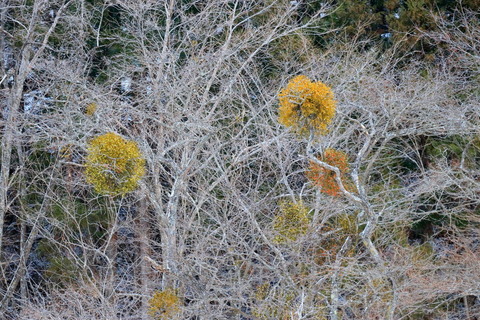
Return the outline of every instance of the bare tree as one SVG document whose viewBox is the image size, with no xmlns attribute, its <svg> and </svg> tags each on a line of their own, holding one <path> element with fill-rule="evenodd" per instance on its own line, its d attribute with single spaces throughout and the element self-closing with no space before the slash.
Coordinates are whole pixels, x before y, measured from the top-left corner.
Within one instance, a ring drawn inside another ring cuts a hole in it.
<svg viewBox="0 0 480 320">
<path fill-rule="evenodd" d="M 2 25 L 15 24 L 12 31 L 4 27 L 0 45 L 13 47 L 13 32 L 24 41 L 12 88 L 4 87 L 2 92 L 18 104 L 5 105 L 2 138 L 2 224 L 7 217 L 24 226 L 18 237 L 3 224 L 2 304 L 10 307 L 8 315 L 22 319 L 147 319 L 152 309 L 158 318 L 209 319 L 409 319 L 414 313 L 427 317 L 445 316 L 450 306 L 458 316 L 478 316 L 475 263 L 477 232 L 452 225 L 431 226 L 431 234 L 413 235 L 413 228 L 435 215 L 452 220 L 465 213 L 472 225 L 478 221 L 478 179 L 477 174 L 478 96 L 459 97 L 459 82 L 472 83 L 456 70 L 414 62 L 405 66 L 395 53 L 374 48 L 359 52 L 355 43 L 339 43 L 321 52 L 312 41 L 322 36 L 324 20 L 331 11 L 327 5 L 312 14 L 308 1 L 132 1 L 3 3 Z M 136 192 L 123 196 L 101 195 L 85 182 L 83 164 L 91 138 L 112 131 L 137 143 L 146 159 L 147 173 Z M 325 136 L 301 136 L 278 124 L 278 93 L 295 74 L 326 82 L 333 90 L 337 101 L 336 115 Z M 312 163 L 334 175 L 339 195 L 326 194 L 311 178 Z M 438 140 L 462 137 L 458 157 L 431 156 Z M 341 150 L 349 160 L 349 174 L 320 157 L 327 149 Z M 7 241 L 21 243 L 17 255 L 6 254 Z M 43 112 L 26 111 L 28 101 L 41 101 Z M 154 297 L 168 297 L 175 306 L 166 308 L 167 301 L 154 301 Z M 47 160 L 42 167 L 33 152 L 40 152 Z M 455 279 L 458 270 L 469 282 Z M 43 267 L 35 267 L 34 261 L 44 261 Z M 28 87 L 29 81 L 35 81 L 35 91 Z M 454 33 L 462 40 L 461 28 Z M 474 57 L 474 45 L 467 53 Z"/>
</svg>

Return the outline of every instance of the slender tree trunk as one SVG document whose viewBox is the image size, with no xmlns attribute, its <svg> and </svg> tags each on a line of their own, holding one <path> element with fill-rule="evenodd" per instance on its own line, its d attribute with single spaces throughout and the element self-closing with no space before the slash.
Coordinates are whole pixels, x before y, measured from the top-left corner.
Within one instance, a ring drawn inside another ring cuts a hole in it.
<svg viewBox="0 0 480 320">
<path fill-rule="evenodd" d="M 41 44 L 34 53 L 32 49 L 32 45 L 34 38 L 35 28 L 38 22 L 38 17 L 41 1 L 35 1 L 33 5 L 33 9 L 23 47 L 20 54 L 20 63 L 14 78 L 14 85 L 10 91 L 6 106 L 7 114 L 6 122 L 1 142 L 1 158 L 0 181 L 0 252 L 2 252 L 3 240 L 3 230 L 5 215 L 9 208 L 8 197 L 12 152 L 12 147 L 18 126 L 19 110 L 23 94 L 23 90 L 26 78 L 46 48 L 50 37 L 57 25 L 64 9 L 69 5 L 71 0 L 64 4 L 57 12 L 55 19 L 43 37 Z"/>
<path fill-rule="evenodd" d="M 25 155 L 20 141 L 17 141 L 16 146 L 18 158 L 19 165 L 18 184 L 19 196 L 20 210 L 18 219 L 20 223 L 20 244 L 21 248 L 20 255 L 24 254 L 25 245 L 28 239 L 27 232 L 27 222 L 28 216 L 27 209 L 27 204 L 25 203 L 26 193 L 26 181 L 25 174 L 26 166 Z M 27 277 L 21 277 L 20 286 L 20 295 L 22 300 L 27 298 Z M 26 270 L 27 266 L 27 261 L 28 257 L 25 257 L 24 261 L 24 265 L 19 266 Z"/>
<path fill-rule="evenodd" d="M 164 265 L 168 271 L 168 273 L 164 273 L 164 279 L 163 284 L 164 288 L 171 287 L 175 287 L 175 279 L 178 272 L 177 259 L 177 213 L 179 198 L 174 184 L 171 194 L 169 196 L 169 200 L 165 214 L 165 224 L 162 231 L 162 259 Z"/>
<path fill-rule="evenodd" d="M 1 142 L 1 158 L 0 181 L 0 252 L 2 252 L 3 240 L 3 229 L 5 216 L 9 208 L 8 194 L 10 178 L 12 151 L 13 144 L 18 124 L 18 116 L 23 90 L 23 86 L 25 81 L 26 59 L 22 58 L 20 69 L 16 78 L 14 86 L 10 92 L 7 104 L 7 110 L 8 114 Z"/>
<path fill-rule="evenodd" d="M 146 294 L 148 293 L 150 268 L 148 266 L 148 262 L 147 257 L 149 257 L 150 253 L 148 241 L 149 237 L 148 218 L 148 207 L 147 202 L 145 198 L 140 200 L 138 207 L 138 215 L 137 228 L 136 232 L 138 236 L 138 240 L 140 248 L 140 255 L 139 259 L 140 263 L 140 283 L 141 291 L 140 291 L 143 295 L 141 299 L 141 313 L 146 315 L 148 307 L 148 300 Z"/>
<path fill-rule="evenodd" d="M 52 191 L 51 184 L 49 184 L 46 189 L 43 201 L 40 209 L 32 226 L 32 230 L 21 247 L 20 260 L 16 269 L 12 280 L 8 285 L 6 292 L 2 299 L 0 301 L 0 309 L 6 308 L 16 289 L 21 280 L 24 278 L 26 271 L 26 262 L 31 252 L 34 242 L 37 237 L 40 227 L 41 221 L 45 216 L 49 209 L 51 202 L 52 195 Z M 50 180 L 51 182 L 53 180 L 52 177 L 55 172 L 57 168 L 53 168 Z"/>
</svg>

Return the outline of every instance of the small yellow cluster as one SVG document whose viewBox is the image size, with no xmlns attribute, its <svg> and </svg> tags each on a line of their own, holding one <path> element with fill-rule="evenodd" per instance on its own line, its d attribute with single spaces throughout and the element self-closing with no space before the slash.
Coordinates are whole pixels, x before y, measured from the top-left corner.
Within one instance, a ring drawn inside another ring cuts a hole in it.
<svg viewBox="0 0 480 320">
<path fill-rule="evenodd" d="M 60 150 L 60 156 L 65 159 L 71 159 L 73 151 L 73 146 L 70 144 L 63 146 Z"/>
<path fill-rule="evenodd" d="M 291 201 L 282 201 L 280 204 L 280 213 L 274 218 L 273 227 L 277 234 L 273 240 L 277 243 L 285 243 L 289 241 L 295 241 L 299 237 L 305 235 L 308 229 L 310 220 L 308 216 L 310 209 L 301 202 L 295 203 Z"/>
<path fill-rule="evenodd" d="M 86 178 L 87 182 L 92 184 L 97 192 L 112 195 L 125 194 L 134 190 L 145 173 L 145 161 L 136 143 L 132 141 L 129 141 L 114 133 L 111 132 L 97 137 L 90 141 L 87 151 L 88 153 L 86 160 Z"/>
<path fill-rule="evenodd" d="M 255 319 L 261 320 L 274 319 L 285 320 L 294 319 L 293 315 L 295 312 L 295 306 L 296 294 L 291 290 L 280 288 L 272 288 L 269 282 L 265 282 L 259 285 L 255 290 L 255 299 L 257 300 L 252 309 L 252 314 Z"/>
<path fill-rule="evenodd" d="M 336 180 L 336 173 L 323 167 L 315 162 L 311 161 L 307 176 L 314 184 L 320 188 L 321 192 L 333 196 L 338 196 L 341 194 L 341 190 Z M 324 151 L 323 155 L 319 159 L 324 162 L 339 169 L 342 181 L 347 191 L 353 191 L 354 189 L 352 184 L 346 179 L 346 175 L 349 171 L 348 157 L 344 152 L 329 148 Z"/>
<path fill-rule="evenodd" d="M 306 134 L 313 130 L 318 134 L 326 134 L 328 126 L 331 122 L 335 114 L 336 106 L 336 102 L 331 88 L 321 82 L 313 82 L 305 76 L 299 75 L 290 80 L 286 87 L 279 94 L 279 122 L 287 127 L 291 127 L 300 134 Z"/>
<path fill-rule="evenodd" d="M 85 110 L 85 114 L 89 116 L 91 116 L 96 112 L 97 108 L 97 104 L 95 103 L 90 103 L 86 106 Z"/>
<path fill-rule="evenodd" d="M 181 301 L 174 289 L 167 289 L 163 291 L 156 291 L 153 296 L 149 301 L 149 308 L 148 312 L 150 316 L 157 320 L 170 319 L 176 319 L 179 313 L 181 305 Z"/>
</svg>

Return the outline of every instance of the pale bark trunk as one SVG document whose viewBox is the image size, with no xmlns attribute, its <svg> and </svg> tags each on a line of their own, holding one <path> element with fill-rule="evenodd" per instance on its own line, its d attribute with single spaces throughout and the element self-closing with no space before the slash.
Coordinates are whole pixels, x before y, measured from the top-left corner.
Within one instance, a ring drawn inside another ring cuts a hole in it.
<svg viewBox="0 0 480 320">
<path fill-rule="evenodd" d="M 142 296 L 141 305 L 141 310 L 142 314 L 146 314 L 148 309 L 148 301 L 147 297 L 149 284 L 150 280 L 149 279 L 150 269 L 148 266 L 148 262 L 147 257 L 149 257 L 150 253 L 148 241 L 149 237 L 148 218 L 148 207 L 146 199 L 141 199 L 138 206 L 138 217 L 137 228 L 136 232 L 138 236 L 138 240 L 140 248 L 140 255 L 139 259 L 140 263 L 140 284 Z"/>
<path fill-rule="evenodd" d="M 4 296 L 0 301 L 0 309 L 4 309 L 8 304 L 14 293 L 20 281 L 24 278 L 26 271 L 26 263 L 32 249 L 33 244 L 37 236 L 40 229 L 40 225 L 41 221 L 45 216 L 49 209 L 52 195 L 51 193 L 52 189 L 49 183 L 47 187 L 45 195 L 40 209 L 33 224 L 32 229 L 26 241 L 21 248 L 20 260 L 17 268 L 11 281 L 8 286 Z M 55 171 L 55 167 L 52 172 L 52 176 Z"/>
<path fill-rule="evenodd" d="M 18 127 L 19 111 L 23 94 L 23 90 L 26 78 L 34 67 L 46 48 L 51 35 L 59 21 L 62 12 L 70 2 L 65 3 L 57 12 L 55 19 L 43 37 L 41 44 L 34 53 L 32 49 L 32 44 L 34 43 L 35 31 L 38 22 L 41 1 L 36 1 L 33 5 L 32 13 L 26 35 L 23 40 L 25 44 L 20 53 L 20 61 L 19 66 L 14 77 L 14 84 L 9 93 L 6 108 L 7 117 L 1 143 L 0 195 L 0 253 L 2 252 L 4 234 L 3 232 L 5 216 L 9 209 L 8 191 L 9 191 L 12 151 L 13 145 Z M 39 220 L 37 218 L 27 241 L 22 248 L 22 253 L 19 266 L 13 279 L 8 286 L 7 291 L 1 302 L 2 307 L 7 303 L 25 272 L 25 264 L 37 233 Z M 45 211 L 46 202 L 41 206 Z M 0 262 L 3 260 L 0 254 Z"/>
<path fill-rule="evenodd" d="M 172 188 L 172 189 L 166 211 L 165 223 L 162 234 L 162 259 L 164 265 L 168 271 L 168 273 L 164 273 L 164 288 L 171 287 L 175 287 L 175 279 L 178 272 L 177 259 L 177 211 L 179 198 L 175 186 L 176 182 Z"/>
<path fill-rule="evenodd" d="M 6 121 L 1 143 L 1 153 L 0 186 L 0 252 L 2 252 L 3 240 L 3 230 L 5 215 L 9 207 L 8 195 L 10 176 L 12 149 L 13 141 L 17 129 L 18 115 L 18 110 L 20 106 L 27 67 L 27 61 L 23 56 L 18 75 L 15 80 L 15 84 L 10 93 L 7 104 L 8 116 Z"/>
</svg>

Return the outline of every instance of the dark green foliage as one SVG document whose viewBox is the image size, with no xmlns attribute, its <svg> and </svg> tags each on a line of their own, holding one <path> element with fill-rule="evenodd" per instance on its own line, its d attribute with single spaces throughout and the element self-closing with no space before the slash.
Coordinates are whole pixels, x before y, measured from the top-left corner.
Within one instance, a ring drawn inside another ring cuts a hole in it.
<svg viewBox="0 0 480 320">
<path fill-rule="evenodd" d="M 200 1 L 192 0 L 181 0 L 182 7 L 184 8 L 184 12 L 187 14 L 197 14 L 201 12 L 201 6 L 199 2 Z"/>
<path fill-rule="evenodd" d="M 37 252 L 41 259 L 47 259 L 47 267 L 43 270 L 43 277 L 52 285 L 58 285 L 63 286 L 76 280 L 79 272 L 74 260 L 68 258 L 59 251 L 59 248 L 55 246 L 53 242 L 51 242 L 46 239 L 42 239 L 37 246 Z"/>
<path fill-rule="evenodd" d="M 29 153 L 27 160 L 28 163 L 34 166 L 33 171 L 40 172 L 50 167 L 55 163 L 56 159 L 56 154 L 48 151 L 42 143 L 37 143 L 30 148 L 27 152 Z"/>
<path fill-rule="evenodd" d="M 65 257 L 59 256 L 54 256 L 50 261 L 50 266 L 46 271 L 45 276 L 49 278 L 53 283 L 58 283 L 63 284 L 61 283 L 71 282 L 77 279 L 78 269 L 73 261 Z"/>
<path fill-rule="evenodd" d="M 41 257 L 47 260 L 48 266 L 44 271 L 44 277 L 53 284 L 64 285 L 69 282 L 75 281 L 79 274 L 80 270 L 75 261 L 78 259 L 84 259 L 84 255 L 89 253 L 82 247 L 99 248 L 104 244 L 106 232 L 110 227 L 113 218 L 105 198 L 98 198 L 89 202 L 84 202 L 79 199 L 74 199 L 67 197 L 60 202 L 54 203 L 47 215 L 47 221 L 50 237 L 41 239 L 37 250 Z M 58 193 L 62 192 L 59 188 Z"/>
<path fill-rule="evenodd" d="M 337 8 L 329 15 L 322 20 L 318 26 L 319 33 L 329 32 L 321 36 L 313 36 L 315 44 L 323 48 L 327 48 L 334 44 L 337 40 L 346 41 L 368 39 L 375 35 L 381 29 L 382 23 L 382 18 L 380 13 L 375 11 L 373 7 L 363 0 L 345 0 L 336 2 Z M 312 14 L 321 7 L 315 3 L 312 3 L 307 10 Z M 373 28 L 377 25 L 377 29 Z"/>
<path fill-rule="evenodd" d="M 433 161 L 440 159 L 445 159 L 451 163 L 453 161 L 455 165 L 459 165 L 462 160 L 465 165 L 471 168 L 479 168 L 480 164 L 480 137 L 477 136 L 473 137 L 468 137 L 457 135 L 456 136 L 442 137 L 433 137 L 429 138 L 429 142 L 425 150 L 430 159 Z"/>
<path fill-rule="evenodd" d="M 321 36 L 313 36 L 315 44 L 323 48 L 328 48 L 339 40 L 348 42 L 356 41 L 358 49 L 369 49 L 373 43 L 382 45 L 386 49 L 395 45 L 398 54 L 405 57 L 420 57 L 432 62 L 439 48 L 449 47 L 446 43 L 440 45 L 433 43 L 423 33 L 437 30 L 438 25 L 436 20 L 441 17 L 455 21 L 455 17 L 464 10 L 478 10 L 480 2 L 476 0 L 467 1 L 427 0 L 338 0 L 333 3 L 338 7 L 331 14 L 321 21 L 318 27 L 318 32 L 335 31 Z M 311 15 L 321 8 L 322 3 L 313 1 L 304 10 Z"/>
<path fill-rule="evenodd" d="M 92 30 L 86 40 L 86 49 L 90 56 L 91 67 L 88 74 L 93 79 L 99 83 L 103 83 L 109 79 L 110 72 L 109 67 L 121 62 L 132 63 L 130 60 L 134 49 L 127 40 L 133 37 L 125 27 L 125 22 L 129 20 L 128 13 L 123 10 L 120 5 L 112 5 L 105 7 L 103 3 L 99 4 L 95 1 L 91 1 L 92 5 L 89 9 L 93 12 L 90 23 L 94 26 L 95 30 Z"/>
<path fill-rule="evenodd" d="M 57 203 L 53 205 L 49 217 L 53 219 L 63 227 L 53 232 L 69 234 L 70 232 L 74 238 L 80 233 L 90 239 L 92 243 L 99 243 L 105 234 L 111 222 L 112 218 L 106 204 L 105 199 L 100 198 L 97 200 L 86 203 L 80 200 L 66 199 L 64 203 Z"/>
</svg>

